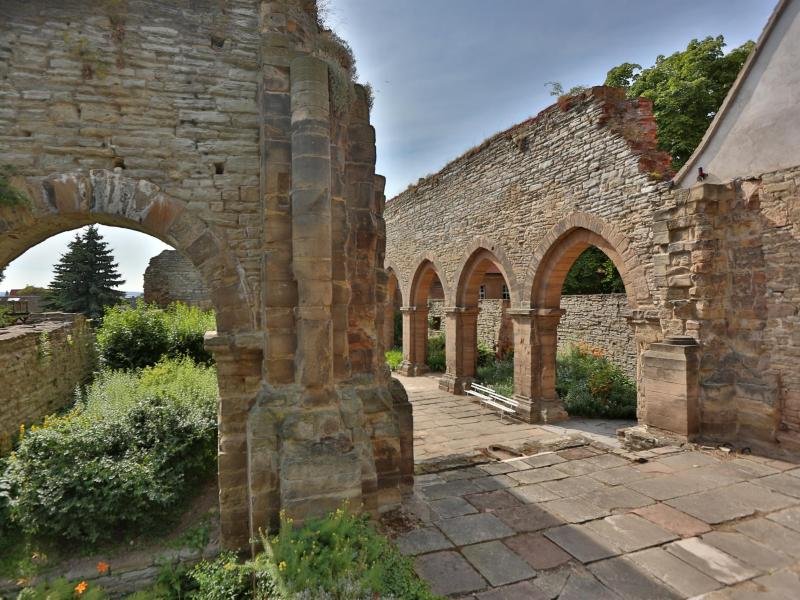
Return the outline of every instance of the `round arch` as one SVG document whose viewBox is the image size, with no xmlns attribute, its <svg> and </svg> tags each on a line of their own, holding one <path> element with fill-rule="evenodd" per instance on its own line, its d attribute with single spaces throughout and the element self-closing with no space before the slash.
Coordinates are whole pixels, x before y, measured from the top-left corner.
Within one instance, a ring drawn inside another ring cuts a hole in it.
<svg viewBox="0 0 800 600">
<path fill-rule="evenodd" d="M 576 212 L 555 225 L 536 249 L 523 290 L 523 302 L 537 308 L 559 308 L 561 289 L 571 266 L 581 253 L 591 246 L 596 246 L 610 258 L 619 272 L 625 286 L 629 307 L 633 309 L 642 304 L 653 304 L 643 270 L 635 255 L 630 251 L 627 239 L 615 226 L 592 214 Z"/>
<path fill-rule="evenodd" d="M 0 264 L 7 264 L 35 245 L 58 233 L 95 223 L 135 230 L 151 235 L 172 246 L 191 261 L 201 274 L 208 288 L 217 313 L 218 331 L 226 333 L 250 331 L 256 326 L 256 317 L 249 291 L 241 269 L 220 235 L 182 201 L 165 194 L 156 186 L 148 181 L 129 178 L 108 170 L 92 170 L 29 178 L 15 178 L 13 183 L 24 190 L 29 199 L 29 206 L 0 207 Z"/>
<path fill-rule="evenodd" d="M 511 264 L 501 246 L 485 238 L 477 238 L 468 247 L 459 265 L 458 274 L 458 282 L 455 301 L 459 307 L 477 306 L 478 290 L 490 264 L 498 269 L 503 277 L 509 290 L 510 300 L 513 307 L 520 302 L 520 290 Z"/>
</svg>

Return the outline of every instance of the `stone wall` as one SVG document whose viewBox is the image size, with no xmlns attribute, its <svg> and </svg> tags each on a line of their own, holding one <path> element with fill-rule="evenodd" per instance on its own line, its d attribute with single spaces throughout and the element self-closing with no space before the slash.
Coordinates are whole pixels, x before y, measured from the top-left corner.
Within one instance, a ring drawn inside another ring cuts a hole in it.
<svg viewBox="0 0 800 600">
<path fill-rule="evenodd" d="M 204 279 L 216 312 L 218 331 L 206 335 L 206 344 L 216 359 L 220 392 L 218 456 L 222 547 L 245 548 L 261 529 L 276 525 L 282 509 L 298 520 L 322 514 L 346 501 L 374 513 L 396 507 L 414 480 L 410 403 L 385 369 L 381 336 L 386 291 L 383 177 L 375 175 L 375 142 L 366 90 L 353 81 L 354 71 L 347 52 L 328 31 L 321 29 L 315 0 L 65 0 L 31 0 L 25 3 L 0 1 L 0 164 L 13 164 L 20 173 L 10 181 L 31 200 L 26 207 L 0 207 L 0 265 L 5 265 L 30 247 L 59 232 L 94 223 L 131 228 L 157 237 L 189 259 Z"/>
<path fill-rule="evenodd" d="M 572 344 L 585 343 L 592 347 L 601 349 L 606 357 L 621 368 L 632 379 L 636 379 L 637 348 L 632 329 L 625 318 L 630 314 L 626 294 L 598 294 L 594 295 L 564 295 L 561 300 L 561 307 L 566 311 L 559 322 L 558 329 L 558 350 L 563 351 Z"/>
<path fill-rule="evenodd" d="M 212 307 L 211 300 L 206 286 L 200 274 L 191 262 L 173 250 L 166 250 L 150 260 L 144 275 L 144 301 L 150 303 L 165 307 L 174 302 L 180 302 L 206 310 Z"/>
<path fill-rule="evenodd" d="M 94 368 L 94 337 L 91 327 L 82 315 L 60 315 L 52 313 L 44 316 L 48 319 L 34 324 L 17 325 L 0 329 L 0 398 L 0 450 L 7 450 L 22 424 L 29 425 L 40 422 L 44 417 L 72 403 L 75 386 L 86 381 Z"/>
<path fill-rule="evenodd" d="M 477 336 L 478 342 L 496 350 L 501 356 L 513 348 L 513 329 L 511 321 L 507 313 L 508 301 L 496 299 L 479 300 L 479 312 L 477 320 Z M 445 326 L 444 312 L 444 300 L 430 299 L 428 305 L 429 311 L 428 315 L 430 323 L 431 318 L 439 318 L 440 328 L 429 327 L 429 335 L 443 334 Z"/>
</svg>

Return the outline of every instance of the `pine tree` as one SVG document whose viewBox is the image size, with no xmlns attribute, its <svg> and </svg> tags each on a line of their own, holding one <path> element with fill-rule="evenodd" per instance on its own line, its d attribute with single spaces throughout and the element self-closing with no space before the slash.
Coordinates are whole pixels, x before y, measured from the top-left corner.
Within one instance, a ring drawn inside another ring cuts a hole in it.
<svg viewBox="0 0 800 600">
<path fill-rule="evenodd" d="M 118 265 L 114 260 L 112 253 L 95 226 L 89 226 L 82 236 L 79 232 L 68 245 L 68 249 L 54 268 L 54 276 L 47 301 L 50 308 L 66 312 L 81 312 L 94 319 L 102 316 L 105 307 L 116 304 L 124 297 L 124 292 L 113 289 L 125 283 L 117 271 Z"/>
</svg>

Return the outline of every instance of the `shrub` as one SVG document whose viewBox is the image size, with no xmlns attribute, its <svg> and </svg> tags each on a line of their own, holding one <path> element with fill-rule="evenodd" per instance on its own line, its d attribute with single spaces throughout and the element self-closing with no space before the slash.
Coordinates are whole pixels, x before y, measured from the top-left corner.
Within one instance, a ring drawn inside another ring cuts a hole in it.
<svg viewBox="0 0 800 600">
<path fill-rule="evenodd" d="M 387 351 L 385 354 L 386 363 L 392 371 L 396 371 L 402 363 L 403 359 L 403 353 L 401 348 L 394 348 Z"/>
<path fill-rule="evenodd" d="M 484 342 L 478 342 L 477 347 L 477 366 L 480 367 L 488 366 L 494 363 L 496 358 L 496 354 L 494 350 Z"/>
<path fill-rule="evenodd" d="M 278 536 L 264 540 L 270 551 L 273 566 L 276 566 L 275 578 L 281 591 L 286 597 L 331 598 L 399 598 L 409 600 L 434 598 L 427 585 L 415 575 L 411 561 L 402 555 L 383 537 L 376 532 L 364 515 L 358 516 L 340 509 L 324 518 L 307 521 L 301 528 L 294 528 L 291 519 L 282 517 Z"/>
<path fill-rule="evenodd" d="M 84 581 L 78 582 L 71 582 L 64 578 L 60 578 L 51 582 L 44 582 L 35 587 L 31 587 L 21 590 L 17 597 L 17 600 L 73 600 L 76 598 L 81 598 L 81 600 L 103 600 L 107 598 L 106 593 L 99 587 Z"/>
<path fill-rule="evenodd" d="M 250 570 L 247 566 L 238 563 L 236 555 L 230 552 L 225 552 L 214 561 L 202 561 L 192 569 L 190 576 L 196 584 L 197 588 L 192 596 L 204 600 L 235 600 L 252 597 L 252 582 Z"/>
<path fill-rule="evenodd" d="M 501 394 L 510 397 L 513 393 L 514 366 L 513 355 L 500 360 L 495 360 L 482 366 L 479 364 L 477 371 L 478 378 L 481 383 L 490 387 Z"/>
<path fill-rule="evenodd" d="M 445 335 L 437 335 L 435 336 L 430 336 L 427 341 L 427 354 L 426 363 L 431 371 L 438 372 L 443 372 L 446 370 Z"/>
<path fill-rule="evenodd" d="M 200 365 L 213 363 L 210 353 L 204 348 L 204 334 L 216 328 L 213 311 L 205 311 L 176 302 L 165 310 L 139 301 L 134 309 L 123 304 L 107 309 L 96 338 L 102 364 L 109 369 L 133 369 L 151 366 L 165 356 L 174 357 L 187 356 Z"/>
<path fill-rule="evenodd" d="M 565 408 L 570 415 L 590 417 L 597 417 L 627 419 L 636 417 L 636 385 L 621 370 L 604 356 L 601 351 L 582 345 L 574 345 L 558 356 L 556 389 L 563 400 Z"/>
<path fill-rule="evenodd" d="M 215 464 L 216 442 L 216 390 L 213 371 L 184 360 L 163 363 L 138 374 L 116 372 L 103 374 L 87 391 L 83 400 L 67 415 L 50 417 L 26 434 L 9 460 L 6 476 L 10 486 L 12 520 L 26 533 L 69 541 L 94 542 L 114 539 L 125 533 L 163 525 L 194 486 L 210 474 Z"/>
</svg>

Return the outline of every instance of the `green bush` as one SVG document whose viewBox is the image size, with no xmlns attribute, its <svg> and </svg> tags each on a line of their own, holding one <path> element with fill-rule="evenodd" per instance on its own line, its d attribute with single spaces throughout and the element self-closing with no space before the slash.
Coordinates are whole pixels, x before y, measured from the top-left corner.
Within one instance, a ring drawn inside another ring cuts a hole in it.
<svg viewBox="0 0 800 600">
<path fill-rule="evenodd" d="M 34 428 L 22 438 L 16 451 L 10 456 L 5 477 L 10 484 L 11 514 L 13 520 L 26 534 L 68 541 L 88 543 L 117 539 L 124 533 L 159 527 L 171 516 L 194 486 L 208 477 L 215 466 L 216 440 L 216 388 L 213 370 L 183 360 L 166 362 L 138 373 L 105 373 L 89 388 L 84 399 L 68 415 L 49 417 L 42 426 Z"/>
<path fill-rule="evenodd" d="M 165 310 L 139 301 L 134 309 L 123 304 L 108 308 L 104 315 L 102 324 L 97 334 L 97 342 L 102 365 L 110 369 L 133 369 L 151 366 L 165 356 L 172 357 L 187 356 L 199 364 L 212 364 L 212 357 L 204 347 L 204 334 L 216 328 L 213 311 L 205 311 L 176 302 Z"/>
<path fill-rule="evenodd" d="M 496 353 L 492 348 L 483 342 L 478 342 L 477 347 L 477 367 L 483 367 L 488 366 L 494 363 L 496 359 Z"/>
<path fill-rule="evenodd" d="M 620 369 L 599 352 L 583 345 L 574 345 L 558 356 L 556 389 L 569 415 L 578 416 L 629 419 L 636 418 L 637 395 L 635 383 Z"/>
<path fill-rule="evenodd" d="M 295 528 L 290 518 L 282 518 L 279 535 L 264 541 L 270 549 L 272 564 L 276 568 L 275 577 L 284 596 L 290 598 L 304 597 L 311 598 L 327 597 L 336 599 L 365 598 L 395 598 L 407 600 L 422 600 L 434 598 L 427 585 L 415 575 L 411 561 L 402 555 L 383 537 L 376 533 L 366 516 L 358 516 L 340 509 L 324 518 L 307 521 L 301 528 Z"/>
<path fill-rule="evenodd" d="M 21 590 L 17 597 L 17 600 L 75 600 L 75 598 L 81 598 L 81 600 L 105 600 L 107 597 L 106 593 L 98 586 L 84 582 L 71 582 L 64 578 L 60 578 L 50 582 L 44 582 L 35 587 L 31 587 Z"/>
<path fill-rule="evenodd" d="M 492 388 L 500 394 L 510 397 L 513 395 L 514 363 L 512 355 L 501 360 L 497 359 L 483 365 L 479 365 L 477 371 L 478 380 L 483 384 Z"/>
<path fill-rule="evenodd" d="M 398 309 L 394 313 L 394 334 L 393 347 L 402 347 L 403 343 L 403 322 L 402 313 Z"/>
<path fill-rule="evenodd" d="M 385 352 L 385 359 L 387 364 L 392 371 L 396 371 L 402 363 L 403 359 L 403 353 L 401 348 L 394 348 Z"/>
<path fill-rule="evenodd" d="M 426 363 L 430 370 L 434 372 L 443 372 L 446 370 L 445 335 L 436 335 L 434 336 L 430 336 L 427 341 L 427 354 Z"/>
</svg>

